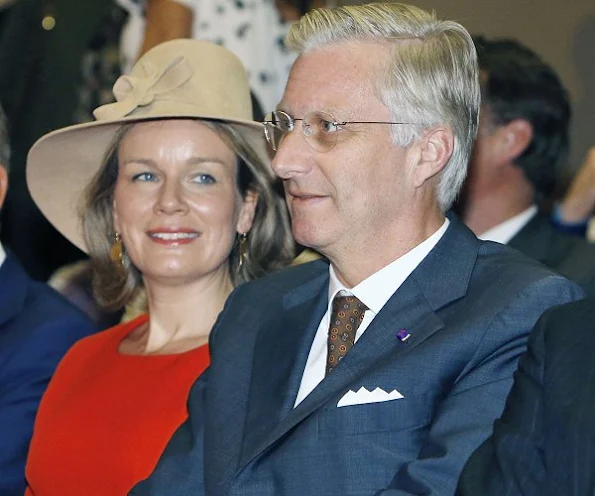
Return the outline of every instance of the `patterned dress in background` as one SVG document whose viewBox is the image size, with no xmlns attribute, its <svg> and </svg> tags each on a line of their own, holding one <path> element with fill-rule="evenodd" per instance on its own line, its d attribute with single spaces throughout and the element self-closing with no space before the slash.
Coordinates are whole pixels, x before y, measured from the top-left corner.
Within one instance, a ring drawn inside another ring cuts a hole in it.
<svg viewBox="0 0 595 496">
<path fill-rule="evenodd" d="M 252 90 L 265 112 L 275 107 L 282 96 L 291 65 L 296 56 L 285 48 L 284 39 L 290 25 L 281 20 L 273 0 L 173 0 L 191 9 L 194 15 L 193 37 L 213 42 L 223 46 L 237 55 L 246 68 Z M 128 71 L 136 59 L 142 40 L 142 34 L 144 29 L 143 14 L 144 0 L 115 0 L 130 13 L 122 38 L 121 53 L 124 61 L 123 72 Z"/>
</svg>

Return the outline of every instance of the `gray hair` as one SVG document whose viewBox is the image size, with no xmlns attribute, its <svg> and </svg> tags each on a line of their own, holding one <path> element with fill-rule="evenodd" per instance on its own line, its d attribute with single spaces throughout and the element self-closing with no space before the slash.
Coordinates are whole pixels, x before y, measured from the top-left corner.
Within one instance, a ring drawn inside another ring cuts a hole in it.
<svg viewBox="0 0 595 496">
<path fill-rule="evenodd" d="M 385 43 L 392 48 L 387 65 L 374 79 L 375 88 L 380 101 L 390 109 L 394 121 L 415 123 L 410 125 L 393 126 L 393 137 L 396 144 L 405 147 L 421 136 L 424 130 L 441 125 L 450 127 L 454 135 L 454 149 L 451 157 L 441 173 L 436 193 L 440 208 L 445 211 L 452 205 L 465 179 L 469 157 L 477 131 L 480 102 L 480 92 L 476 51 L 471 36 L 461 25 L 455 22 L 438 20 L 434 13 L 429 13 L 416 7 L 397 3 L 372 3 L 368 4 L 312 10 L 291 27 L 286 42 L 291 49 L 303 53 L 319 47 L 347 41 L 376 41 Z"/>
<path fill-rule="evenodd" d="M 0 166 L 3 166 L 7 172 L 10 172 L 10 165 L 11 149 L 9 136 L 8 129 L 8 124 L 6 116 L 4 110 L 0 105 Z"/>
<path fill-rule="evenodd" d="M 269 272 L 289 264 L 293 258 L 295 246 L 292 236 L 286 204 L 280 193 L 280 186 L 269 164 L 264 163 L 236 127 L 225 122 L 200 120 L 214 131 L 238 156 L 238 194 L 244 197 L 249 190 L 255 192 L 258 197 L 252 228 L 248 234 L 246 244 L 247 258 L 239 269 L 239 242 L 235 243 L 228 258 L 233 285 L 257 278 Z M 110 250 L 114 242 L 113 207 L 114 192 L 118 175 L 118 162 L 117 153 L 121 141 L 134 124 L 123 125 L 106 154 L 102 165 L 86 189 L 81 206 L 81 213 L 84 237 L 93 265 L 93 291 L 98 302 L 104 307 L 110 309 L 120 309 L 142 294 L 143 287 L 141 274 L 124 251 L 121 268 L 115 266 L 110 257 Z"/>
</svg>

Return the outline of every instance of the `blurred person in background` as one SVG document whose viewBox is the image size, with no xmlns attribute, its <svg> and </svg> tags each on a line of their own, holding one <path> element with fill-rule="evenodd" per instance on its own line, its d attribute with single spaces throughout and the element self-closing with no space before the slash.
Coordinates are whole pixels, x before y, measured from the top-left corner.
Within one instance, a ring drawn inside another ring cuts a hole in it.
<svg viewBox="0 0 595 496">
<path fill-rule="evenodd" d="M 119 323 L 123 316 L 125 310 L 121 309 L 110 311 L 102 307 L 96 300 L 93 292 L 92 281 L 92 265 L 90 260 L 81 260 L 62 267 L 53 274 L 48 281 L 49 285 L 64 296 L 68 300 L 87 314 L 97 326 L 100 329 L 106 329 Z"/>
<path fill-rule="evenodd" d="M 569 145 L 569 127 L 571 112 L 567 91 L 555 71 L 534 52 L 515 40 L 503 39 L 490 40 L 479 36 L 474 38 L 481 74 L 482 108 L 478 133 L 469 165 L 468 175 L 457 208 L 466 224 L 481 239 L 507 244 L 580 284 L 589 295 L 595 294 L 595 248 L 579 238 L 559 231 L 552 224 L 549 212 L 542 208 L 544 200 L 551 196 L 556 185 L 559 169 L 566 159 Z"/>
<path fill-rule="evenodd" d="M 595 241 L 595 230 L 590 218 L 595 212 L 595 145 L 588 150 L 588 151 L 582 163 L 573 178 L 567 191 L 559 203 L 554 206 L 552 219 L 555 227 L 564 232 L 584 237 L 585 235 L 588 241 Z"/>
<path fill-rule="evenodd" d="M 130 66 L 138 56 L 157 44 L 171 39 L 182 38 L 193 38 L 207 40 L 225 47 L 238 56 L 247 69 L 250 86 L 255 96 L 255 119 L 262 120 L 262 108 L 273 108 L 281 98 L 288 74 L 295 57 L 285 46 L 284 39 L 291 23 L 299 18 L 306 10 L 326 4 L 326 0 L 245 0 L 241 1 L 229 0 L 115 0 L 130 13 L 121 41 L 121 51 L 124 69 Z"/>
<path fill-rule="evenodd" d="M 122 307 L 144 287 L 147 297 L 148 313 L 81 342 L 64 358 L 47 392 L 38 417 L 27 465 L 28 494 L 64 495 L 122 495 L 151 472 L 169 438 L 187 416 L 186 401 L 191 386 L 209 364 L 208 338 L 211 328 L 234 286 L 289 263 L 294 253 L 285 204 L 277 193 L 260 122 L 253 122 L 247 77 L 239 59 L 220 46 L 197 40 L 175 40 L 157 46 L 140 58 L 129 74 L 119 79 L 113 87 L 117 102 L 96 109 L 97 121 L 56 131 L 42 138 L 30 152 L 27 173 L 32 195 L 45 215 L 67 238 L 90 255 L 95 271 L 95 287 L 98 300 L 107 306 Z M 82 203 L 82 232 L 74 208 Z"/>
<path fill-rule="evenodd" d="M 541 317 L 531 335 L 528 350 L 520 360 L 514 383 L 501 418 L 495 422 L 493 435 L 481 445 L 471 457 L 462 474 L 457 492 L 458 496 L 590 496 L 595 493 L 595 362 L 592 357 L 595 350 L 595 301 L 591 298 L 551 308 Z"/>
<path fill-rule="evenodd" d="M 58 363 L 69 348 L 79 339 L 94 333 L 96 329 L 83 313 L 72 306 L 61 296 L 45 284 L 33 281 L 21 266 L 14 255 L 0 244 L 0 492 L 2 496 L 22 495 L 25 488 L 25 463 L 39 402 Z M 8 191 L 10 159 L 10 148 L 4 112 L 0 108 L 0 209 Z"/>
<path fill-rule="evenodd" d="M 97 50 L 105 36 L 105 19 L 111 16 L 114 0 L 94 0 L 88 3 L 77 0 L 17 0 L 7 10 L 0 35 L 0 99 L 5 109 L 11 131 L 12 153 L 11 160 L 11 185 L 2 214 L 2 242 L 16 254 L 26 270 L 34 279 L 46 281 L 57 268 L 84 257 L 83 253 L 61 236 L 42 215 L 32 200 L 25 181 L 25 165 L 27 153 L 35 141 L 49 131 L 78 122 L 80 102 L 79 91 L 83 81 L 81 77 L 83 61 L 92 62 L 86 55 L 91 48 Z M 116 74 L 109 85 L 113 86 Z"/>
</svg>

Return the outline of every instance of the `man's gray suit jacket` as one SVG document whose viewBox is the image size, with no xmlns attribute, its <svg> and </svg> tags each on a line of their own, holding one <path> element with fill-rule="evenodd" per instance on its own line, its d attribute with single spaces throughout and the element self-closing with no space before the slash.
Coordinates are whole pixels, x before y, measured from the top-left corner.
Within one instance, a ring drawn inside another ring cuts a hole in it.
<svg viewBox="0 0 595 496">
<path fill-rule="evenodd" d="M 344 359 L 295 409 L 294 404 L 313 337 L 327 306 L 328 263 L 322 260 L 288 269 L 239 287 L 232 293 L 211 334 L 212 365 L 207 373 L 195 384 L 189 402 L 190 417 L 172 439 L 153 475 L 134 490 L 133 494 L 164 494 L 251 495 L 453 495 L 460 472 L 471 453 L 491 434 L 493 421 L 501 414 L 520 354 L 525 350 L 528 334 L 542 312 L 548 307 L 584 296 L 578 286 L 507 246 L 479 240 L 453 216 L 442 239 L 389 300 Z M 398 390 L 404 398 L 385 402 L 337 407 L 338 401 L 350 390 L 356 391 L 363 386 L 369 389 Z M 396 335 L 404 328 L 411 336 L 403 342 Z"/>
</svg>

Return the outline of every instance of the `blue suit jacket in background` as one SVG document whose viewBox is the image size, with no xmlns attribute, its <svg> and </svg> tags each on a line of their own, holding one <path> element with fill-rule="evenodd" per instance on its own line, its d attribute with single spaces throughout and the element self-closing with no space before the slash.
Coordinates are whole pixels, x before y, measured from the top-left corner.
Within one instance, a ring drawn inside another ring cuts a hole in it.
<svg viewBox="0 0 595 496">
<path fill-rule="evenodd" d="M 45 284 L 33 281 L 20 266 L 15 258 L 9 252 L 6 259 L 0 268 L 0 496 L 23 495 L 25 488 L 24 469 L 38 404 L 59 361 L 75 341 L 96 331 L 95 327 L 83 313 L 71 305 L 60 295 Z"/>
<path fill-rule="evenodd" d="M 542 316 L 531 336 L 527 353 L 521 358 L 513 387 L 502 416 L 495 424 L 494 433 L 471 457 L 460 480 L 458 496 L 591 496 L 595 494 L 595 299 L 588 299 L 551 309 Z"/>
<path fill-rule="evenodd" d="M 327 306 L 329 276 L 327 262 L 319 261 L 285 270 L 237 288 L 231 295 L 211 334 L 212 363 L 207 375 L 196 383 L 189 400 L 189 420 L 176 432 L 152 476 L 134 489 L 133 494 L 161 494 L 170 496 L 190 494 L 259 496 L 266 495 L 453 495 L 459 474 L 469 455 L 491 434 L 493 421 L 501 414 L 519 357 L 525 349 L 528 334 L 542 312 L 550 306 L 583 297 L 581 288 L 513 249 L 496 243 L 481 242 L 455 217 L 437 245 L 392 296 L 334 372 L 326 378 L 294 409 L 294 404 L 313 338 Z M 350 390 L 356 391 L 363 386 L 370 390 L 379 387 L 388 392 L 397 389 L 404 397 L 395 401 L 338 407 L 337 402 Z M 404 343 L 396 335 L 403 328 L 411 334 Z"/>
</svg>

